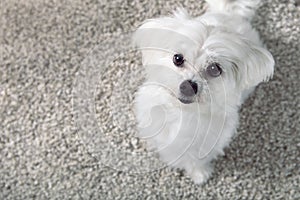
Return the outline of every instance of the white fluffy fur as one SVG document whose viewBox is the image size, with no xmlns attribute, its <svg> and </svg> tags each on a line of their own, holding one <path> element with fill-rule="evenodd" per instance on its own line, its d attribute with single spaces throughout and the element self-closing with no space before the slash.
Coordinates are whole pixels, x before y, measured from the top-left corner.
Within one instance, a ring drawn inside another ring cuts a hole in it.
<svg viewBox="0 0 300 200">
<path fill-rule="evenodd" d="M 141 86 L 136 96 L 135 110 L 140 129 L 140 137 L 147 140 L 150 148 L 157 150 L 162 160 L 171 166 L 184 169 L 195 182 L 200 184 L 206 181 L 212 172 L 210 161 L 223 153 L 223 149 L 228 145 L 238 126 L 238 110 L 242 103 L 259 83 L 267 80 L 272 76 L 274 68 L 274 61 L 272 56 L 263 46 L 256 31 L 252 28 L 250 21 L 258 1 L 244 0 L 207 0 L 209 7 L 205 14 L 196 18 L 192 18 L 182 9 L 175 12 L 174 16 L 148 20 L 136 31 L 133 38 L 136 45 L 141 49 L 144 66 L 147 74 L 145 83 Z M 182 103 L 177 99 L 183 97 L 179 90 L 179 85 L 186 80 L 192 80 L 198 84 L 199 91 L 193 98 L 193 103 L 187 104 Z M 209 62 L 219 62 L 223 71 L 220 77 L 213 78 L 206 75 L 205 70 Z M 172 60 L 174 53 L 182 53 L 185 58 L 184 66 L 179 68 L 174 65 Z"/>
</svg>

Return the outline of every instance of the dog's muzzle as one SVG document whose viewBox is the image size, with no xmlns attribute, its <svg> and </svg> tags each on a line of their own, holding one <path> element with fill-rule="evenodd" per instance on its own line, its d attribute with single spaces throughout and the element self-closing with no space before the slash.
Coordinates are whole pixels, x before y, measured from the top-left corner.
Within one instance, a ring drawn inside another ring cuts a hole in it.
<svg viewBox="0 0 300 200">
<path fill-rule="evenodd" d="M 198 90 L 198 86 L 197 83 L 196 83 L 191 80 L 185 80 L 180 84 L 179 89 L 182 96 L 182 98 L 179 98 L 180 101 L 185 104 L 188 104 L 193 102 L 193 97 L 197 94 Z"/>
<path fill-rule="evenodd" d="M 196 95 L 198 91 L 198 87 L 197 83 L 194 82 L 190 80 L 187 80 L 183 81 L 180 85 L 179 89 L 180 89 L 181 94 L 187 97 L 192 97 Z"/>
</svg>

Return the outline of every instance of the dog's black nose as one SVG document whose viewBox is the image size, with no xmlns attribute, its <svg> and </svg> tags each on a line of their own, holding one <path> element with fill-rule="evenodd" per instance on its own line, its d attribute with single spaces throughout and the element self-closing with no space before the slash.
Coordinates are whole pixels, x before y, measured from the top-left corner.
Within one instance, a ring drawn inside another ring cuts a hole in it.
<svg viewBox="0 0 300 200">
<path fill-rule="evenodd" d="M 187 80 L 183 81 L 180 85 L 180 92 L 184 95 L 188 97 L 192 97 L 193 96 L 197 93 L 198 89 L 197 83 L 194 82 L 190 80 Z"/>
</svg>

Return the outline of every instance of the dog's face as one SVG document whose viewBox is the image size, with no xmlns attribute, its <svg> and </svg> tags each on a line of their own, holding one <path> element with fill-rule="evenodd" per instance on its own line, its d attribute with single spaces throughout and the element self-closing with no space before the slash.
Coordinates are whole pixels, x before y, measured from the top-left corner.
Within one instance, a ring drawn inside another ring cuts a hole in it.
<svg viewBox="0 0 300 200">
<path fill-rule="evenodd" d="M 209 26 L 202 22 L 201 18 L 197 20 L 191 19 L 182 12 L 178 12 L 174 17 L 154 19 L 146 22 L 137 30 L 134 36 L 134 41 L 141 50 L 143 58 L 143 64 L 146 68 L 147 77 L 147 81 L 154 83 L 161 87 L 161 91 L 168 93 L 176 98 L 184 104 L 188 104 L 196 102 L 204 104 L 214 102 L 222 106 L 229 95 L 232 99 L 239 99 L 243 91 L 256 85 L 262 81 L 266 80 L 272 75 L 274 62 L 270 53 L 239 34 L 222 27 Z"/>
</svg>

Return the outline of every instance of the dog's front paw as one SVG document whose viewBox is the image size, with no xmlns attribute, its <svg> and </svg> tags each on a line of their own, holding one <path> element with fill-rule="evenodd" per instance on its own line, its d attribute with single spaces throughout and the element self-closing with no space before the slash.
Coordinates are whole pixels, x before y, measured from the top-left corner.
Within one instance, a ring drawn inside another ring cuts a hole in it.
<svg viewBox="0 0 300 200">
<path fill-rule="evenodd" d="M 202 184 L 206 182 L 210 176 L 212 172 L 212 171 L 213 170 L 208 167 L 197 167 L 199 168 L 194 168 L 192 172 L 190 174 L 191 177 L 196 184 Z"/>
</svg>

